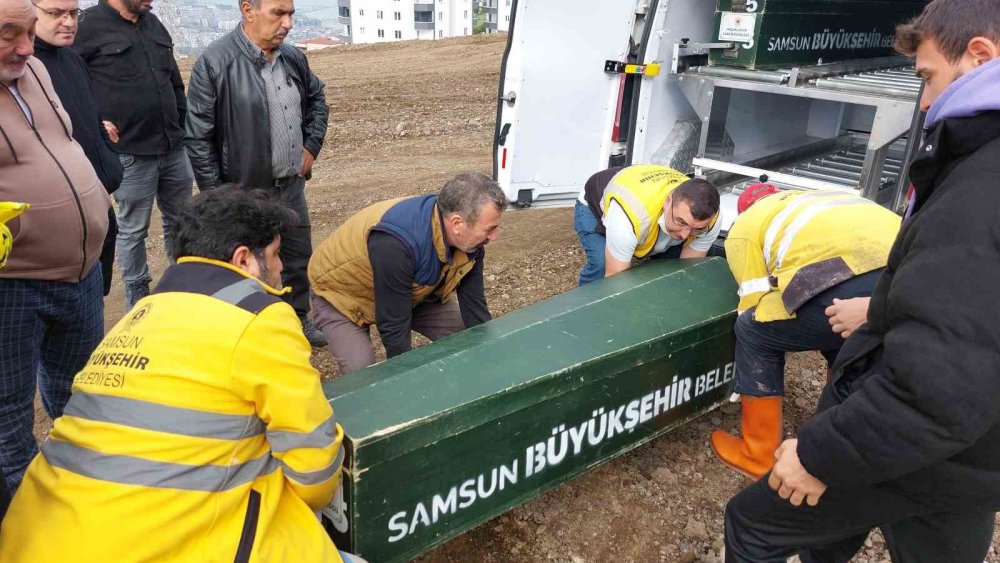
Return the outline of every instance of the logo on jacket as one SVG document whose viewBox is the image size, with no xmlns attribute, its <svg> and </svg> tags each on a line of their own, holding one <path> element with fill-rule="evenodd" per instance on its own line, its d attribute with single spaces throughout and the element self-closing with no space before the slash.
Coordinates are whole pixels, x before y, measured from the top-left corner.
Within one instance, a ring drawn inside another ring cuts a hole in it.
<svg viewBox="0 0 1000 563">
<path fill-rule="evenodd" d="M 147 303 L 134 311 L 125 322 L 124 327 L 125 331 L 130 331 L 143 320 L 148 317 L 153 305 L 152 303 Z"/>
</svg>

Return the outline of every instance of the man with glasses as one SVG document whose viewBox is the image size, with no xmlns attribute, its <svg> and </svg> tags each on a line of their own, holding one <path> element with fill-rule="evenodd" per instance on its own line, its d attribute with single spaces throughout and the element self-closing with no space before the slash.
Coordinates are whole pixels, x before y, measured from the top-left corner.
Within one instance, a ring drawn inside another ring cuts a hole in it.
<svg viewBox="0 0 1000 563">
<path fill-rule="evenodd" d="M 737 204 L 738 216 L 727 235 L 725 245 L 727 259 L 739 288 L 738 318 L 736 324 L 735 392 L 740 395 L 742 439 L 718 429 L 711 434 L 712 450 L 725 465 L 756 480 L 773 467 L 775 451 L 782 437 L 785 353 L 818 350 L 831 365 L 845 341 L 829 324 L 825 311 L 836 301 L 870 296 L 888 258 L 888 254 L 900 226 L 900 217 L 882 206 L 856 195 L 837 191 L 781 191 L 771 184 L 753 184 L 742 193 Z"/>
<path fill-rule="evenodd" d="M 101 114 L 118 151 L 124 170 L 124 178 L 115 196 L 118 206 L 117 219 L 118 223 L 117 252 L 125 286 L 126 310 L 148 293 L 151 277 L 147 263 L 146 242 L 154 199 L 162 212 L 164 241 L 168 241 L 182 203 L 191 197 L 193 174 L 183 143 L 186 102 L 183 82 L 173 55 L 173 41 L 163 24 L 151 13 L 151 0 L 100 0 L 99 4 L 86 10 L 74 47 L 88 64 Z"/>
<path fill-rule="evenodd" d="M 54 88 L 71 120 L 73 138 L 80 144 L 107 192 L 114 193 L 122 182 L 123 169 L 117 154 L 110 146 L 111 142 L 99 116 L 98 105 L 92 94 L 90 76 L 85 62 L 76 52 L 68 47 L 73 44 L 78 30 L 77 24 L 83 13 L 78 7 L 78 0 L 36 0 L 35 6 L 38 19 L 36 24 L 35 55 L 45 66 L 52 80 Z M 109 293 L 112 279 L 115 245 L 118 230 L 113 208 L 108 210 L 109 226 L 100 258 L 105 296 Z"/>
<path fill-rule="evenodd" d="M 586 183 L 576 205 L 574 226 L 586 254 L 586 261 L 578 279 L 581 286 L 628 269 L 633 259 L 690 258 L 705 257 L 718 236 L 720 227 L 717 220 L 720 198 L 718 191 L 711 183 L 700 179 L 690 179 L 682 173 L 667 167 L 654 165 L 635 165 L 613 168 L 594 174 Z"/>
</svg>

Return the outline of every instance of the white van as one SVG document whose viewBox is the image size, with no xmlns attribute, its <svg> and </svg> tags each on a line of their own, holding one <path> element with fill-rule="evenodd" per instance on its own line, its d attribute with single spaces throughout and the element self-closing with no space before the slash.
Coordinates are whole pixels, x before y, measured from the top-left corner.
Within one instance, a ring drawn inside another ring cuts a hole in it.
<svg viewBox="0 0 1000 563">
<path fill-rule="evenodd" d="M 735 202 L 743 187 L 763 177 L 788 189 L 847 189 L 898 210 L 906 196 L 905 165 L 911 140 L 918 137 L 922 119 L 916 107 L 922 82 L 913 75 L 912 62 L 898 55 L 827 62 L 818 59 L 805 64 L 761 70 L 707 64 L 710 53 L 750 47 L 751 43 L 721 40 L 730 32 L 721 28 L 716 3 L 709 0 L 594 0 L 585 3 L 556 0 L 515 0 L 501 74 L 494 144 L 494 176 L 514 204 L 521 207 L 571 206 L 590 175 L 609 166 L 642 163 L 662 164 L 714 181 L 722 194 L 723 233 L 736 217 Z M 739 21 L 759 25 L 758 0 L 740 0 Z M 891 36 L 878 38 L 883 46 L 891 44 Z M 772 37 L 770 47 L 783 47 Z"/>
</svg>

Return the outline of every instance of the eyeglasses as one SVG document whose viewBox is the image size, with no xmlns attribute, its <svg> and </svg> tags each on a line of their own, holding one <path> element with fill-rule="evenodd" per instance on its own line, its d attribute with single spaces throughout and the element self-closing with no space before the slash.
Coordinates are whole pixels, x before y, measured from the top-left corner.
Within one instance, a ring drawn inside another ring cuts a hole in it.
<svg viewBox="0 0 1000 563">
<path fill-rule="evenodd" d="M 36 8 L 50 17 L 55 20 L 60 20 L 67 18 L 72 21 L 79 21 L 84 19 L 85 13 L 82 9 L 68 10 L 46 9 L 36 5 Z"/>
<path fill-rule="evenodd" d="M 677 218 L 674 212 L 675 201 L 670 203 L 669 210 L 670 220 L 682 229 L 687 229 L 691 232 L 689 236 L 699 236 L 705 233 L 709 228 L 709 226 L 701 228 L 695 228 L 686 223 L 687 222 L 682 219 Z"/>
</svg>

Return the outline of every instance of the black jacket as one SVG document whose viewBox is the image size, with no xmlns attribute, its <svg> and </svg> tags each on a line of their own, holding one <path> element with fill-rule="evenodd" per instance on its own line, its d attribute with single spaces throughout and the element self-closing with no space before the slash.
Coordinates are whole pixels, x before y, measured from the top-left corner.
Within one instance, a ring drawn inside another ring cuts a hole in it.
<svg viewBox="0 0 1000 563">
<path fill-rule="evenodd" d="M 35 44 L 35 55 L 45 66 L 51 78 L 55 91 L 72 121 L 73 138 L 80 144 L 108 193 L 112 193 L 120 186 L 123 176 L 123 168 L 116 151 L 112 150 L 106 131 L 101 122 L 97 103 L 91 93 L 91 81 L 86 63 L 73 49 L 55 47 L 36 37 Z"/>
<path fill-rule="evenodd" d="M 73 47 L 87 63 L 92 77 L 94 95 L 99 104 L 102 118 L 116 124 L 120 137 L 116 148 L 123 153 L 148 156 L 166 154 L 181 146 L 186 109 L 183 82 L 173 55 L 173 41 L 163 24 L 151 13 L 140 16 L 136 25 L 125 19 L 104 0 L 86 10 Z"/>
<path fill-rule="evenodd" d="M 189 108 L 185 140 L 198 187 L 204 190 L 229 181 L 248 187 L 266 187 L 273 183 L 271 144 L 267 103 L 260 71 L 262 62 L 239 41 L 237 34 L 243 33 L 239 26 L 233 32 L 210 45 L 202 54 L 193 69 L 189 85 Z M 329 112 L 325 97 L 324 83 L 311 72 L 305 55 L 296 48 L 283 44 L 278 47 L 287 73 L 299 91 L 301 104 L 303 147 L 317 157 L 324 142 Z"/>
<path fill-rule="evenodd" d="M 870 302 L 868 323 L 847 340 L 834 365 L 834 382 L 824 390 L 818 413 L 800 429 L 798 455 L 805 468 L 832 488 L 884 483 L 946 510 L 950 508 L 1000 510 L 1000 219 L 1000 112 L 988 112 L 972 117 L 946 119 L 933 125 L 910 168 L 917 196 L 915 212 L 902 228 Z"/>
</svg>

